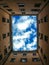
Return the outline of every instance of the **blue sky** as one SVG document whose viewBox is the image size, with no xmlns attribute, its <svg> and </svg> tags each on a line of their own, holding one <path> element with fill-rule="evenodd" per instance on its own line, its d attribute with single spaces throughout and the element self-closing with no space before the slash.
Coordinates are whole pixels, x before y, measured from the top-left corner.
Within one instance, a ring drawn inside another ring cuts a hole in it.
<svg viewBox="0 0 49 65">
<path fill-rule="evenodd" d="M 31 16 L 33 15 L 27 16 L 23 16 L 20 15 L 16 16 L 12 16 L 12 36 L 13 46 L 13 50 L 16 51 L 32 51 L 37 49 L 37 22 L 36 18 L 37 20 L 36 16 Z"/>
</svg>

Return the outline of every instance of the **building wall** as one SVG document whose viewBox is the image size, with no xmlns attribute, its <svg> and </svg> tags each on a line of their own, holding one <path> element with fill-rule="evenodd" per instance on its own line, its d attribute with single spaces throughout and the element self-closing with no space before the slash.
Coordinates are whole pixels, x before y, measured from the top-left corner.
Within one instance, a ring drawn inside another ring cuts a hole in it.
<svg viewBox="0 0 49 65">
<path fill-rule="evenodd" d="M 10 25 L 9 14 L 1 9 L 0 10 L 0 64 L 3 63 L 3 62 L 5 59 L 7 55 L 10 51 L 11 50 L 10 47 Z"/>
<path fill-rule="evenodd" d="M 39 22 L 39 50 L 38 50 L 39 54 L 44 64 L 44 65 L 49 65 L 49 3 L 43 8 L 43 10 L 39 13 L 39 15 L 38 15 L 38 22 Z M 3 62 L 6 59 L 7 55 L 10 52 L 11 49 L 10 49 L 10 35 L 8 33 L 10 33 L 10 17 L 8 13 L 0 9 L 0 64 L 2 64 Z M 8 22 L 7 20 L 9 20 Z M 6 54 L 4 52 L 6 52 Z M 11 57 L 9 59 L 11 59 Z M 4 20 L 5 20 L 5 21 Z M 13 57 L 13 56 L 12 57 Z M 2 59 L 1 59 L 2 58 Z M 6 65 L 6 64 L 5 65 Z"/>
<path fill-rule="evenodd" d="M 32 58 L 38 58 L 39 60 L 39 56 L 37 52 L 35 53 L 34 51 L 35 55 L 34 56 L 32 52 L 28 53 L 27 52 L 25 57 L 23 54 L 24 53 L 19 52 L 21 53 L 14 53 L 16 54 L 12 53 L 11 53 L 8 59 L 5 64 L 6 65 L 42 65 L 41 61 L 40 60 L 36 61 L 32 61 Z M 27 62 L 23 62 L 19 61 L 22 59 L 20 58 L 26 58 L 27 60 Z M 14 61 L 11 60 L 14 58 Z"/>
<path fill-rule="evenodd" d="M 42 60 L 45 65 L 49 65 L 49 3 L 47 3 L 45 7 L 43 9 L 39 14 L 38 16 L 39 28 L 39 53 Z"/>
</svg>

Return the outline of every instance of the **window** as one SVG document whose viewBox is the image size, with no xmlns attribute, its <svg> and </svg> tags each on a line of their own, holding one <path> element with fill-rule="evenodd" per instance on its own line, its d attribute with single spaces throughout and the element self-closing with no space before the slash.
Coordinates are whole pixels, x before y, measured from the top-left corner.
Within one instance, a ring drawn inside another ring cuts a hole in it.
<svg viewBox="0 0 49 65">
<path fill-rule="evenodd" d="M 13 16 L 12 17 L 12 43 L 13 47 L 12 45 L 13 51 L 33 51 L 37 50 L 37 16 L 31 15 L 15 15 Z"/>
<path fill-rule="evenodd" d="M 32 58 L 33 63 L 34 62 L 37 62 L 41 60 L 38 58 Z"/>
<path fill-rule="evenodd" d="M 15 14 L 14 10 L 12 13 L 13 14 Z"/>
<path fill-rule="evenodd" d="M 10 62 L 14 62 L 15 60 L 15 58 L 11 58 Z"/>
<path fill-rule="evenodd" d="M 41 10 L 39 9 L 31 9 L 31 11 L 35 11 L 39 12 Z"/>
<path fill-rule="evenodd" d="M 9 6 L 7 5 L 2 6 L 5 8 L 9 8 Z"/>
<path fill-rule="evenodd" d="M 16 56 L 17 54 L 17 52 L 13 52 L 13 55 Z"/>
<path fill-rule="evenodd" d="M 22 58 L 21 57 L 20 62 L 26 63 L 27 62 L 27 58 Z"/>
<path fill-rule="evenodd" d="M 9 23 L 9 19 L 7 19 L 7 23 Z"/>
<path fill-rule="evenodd" d="M 36 52 L 33 52 L 33 56 L 36 56 Z"/>
<path fill-rule="evenodd" d="M 7 53 L 7 48 L 5 48 L 4 51 L 4 55 L 8 54 Z"/>
<path fill-rule="evenodd" d="M 41 19 L 41 23 L 43 23 L 43 19 Z"/>
<path fill-rule="evenodd" d="M 47 62 L 47 58 L 45 54 L 44 53 L 44 58 L 45 62 Z"/>
<path fill-rule="evenodd" d="M 44 22 L 48 22 L 48 17 L 46 15 L 44 18 Z"/>
<path fill-rule="evenodd" d="M 40 50 L 43 55 L 43 49 L 41 48 Z"/>
<path fill-rule="evenodd" d="M 2 20 L 2 22 L 6 22 L 6 18 L 3 17 Z"/>
<path fill-rule="evenodd" d="M 40 46 L 38 44 L 38 49 L 40 49 Z"/>
<path fill-rule="evenodd" d="M 26 56 L 27 54 L 28 53 L 23 53 L 23 56 Z"/>
<path fill-rule="evenodd" d="M 19 8 L 20 7 L 24 7 L 24 3 L 18 3 Z"/>
<path fill-rule="evenodd" d="M 0 54 L 0 62 L 2 59 L 2 54 Z"/>
<path fill-rule="evenodd" d="M 10 12 L 12 12 L 12 9 L 6 9 Z"/>
<path fill-rule="evenodd" d="M 6 34 L 3 34 L 3 39 L 6 38 Z"/>
<path fill-rule="evenodd" d="M 44 35 L 44 39 L 47 43 L 48 41 L 48 36 Z"/>
<path fill-rule="evenodd" d="M 7 36 L 10 36 L 10 33 L 8 31 Z"/>
<path fill-rule="evenodd" d="M 22 15 L 26 14 L 25 13 L 25 12 L 26 11 L 22 12 Z"/>
<path fill-rule="evenodd" d="M 34 7 L 35 6 L 36 7 L 40 7 L 41 5 L 41 3 L 35 3 Z"/>
<path fill-rule="evenodd" d="M 25 9 L 19 9 L 23 12 L 25 12 Z"/>
<path fill-rule="evenodd" d="M 10 49 L 11 48 L 9 44 L 8 49 Z"/>
<path fill-rule="evenodd" d="M 40 20 L 38 20 L 38 23 L 40 23 Z"/>
<path fill-rule="evenodd" d="M 40 36 L 40 31 L 39 33 L 39 38 Z"/>
<path fill-rule="evenodd" d="M 1 34 L 0 36 L 0 42 L 1 40 Z"/>
<path fill-rule="evenodd" d="M 43 39 L 43 35 L 44 34 L 40 33 L 40 39 Z"/>
</svg>

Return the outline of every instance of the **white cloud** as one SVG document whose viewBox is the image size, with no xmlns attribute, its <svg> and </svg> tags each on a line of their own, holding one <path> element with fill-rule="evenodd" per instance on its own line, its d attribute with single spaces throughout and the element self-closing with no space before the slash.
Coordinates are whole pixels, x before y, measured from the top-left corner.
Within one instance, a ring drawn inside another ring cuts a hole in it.
<svg viewBox="0 0 49 65">
<path fill-rule="evenodd" d="M 36 37 L 32 40 L 34 40 L 32 43 L 28 43 L 27 46 L 27 48 L 32 48 L 30 47 L 36 45 L 37 41 L 37 37 Z"/>
<path fill-rule="evenodd" d="M 20 40 L 20 43 L 17 39 L 13 44 L 14 48 L 18 49 L 24 46 L 25 46 L 25 44 L 23 40 Z"/>
<path fill-rule="evenodd" d="M 13 36 L 13 40 L 21 39 L 28 38 L 29 38 L 31 33 L 32 33 L 32 31 L 28 31 L 28 32 L 23 33 L 23 35 L 19 35 Z"/>
<path fill-rule="evenodd" d="M 25 47 L 25 43 L 24 40 L 20 40 L 20 43 L 17 39 L 13 44 L 13 45 L 16 51 L 17 50 L 20 48 L 23 48 L 23 50 L 28 50 L 25 48 L 28 48 L 30 50 L 36 50 L 36 48 L 34 46 L 32 49 L 32 46 L 36 45 L 37 41 L 37 38 L 35 36 L 34 41 L 35 42 L 29 43 L 28 42 L 27 47 Z"/>
<path fill-rule="evenodd" d="M 20 23 L 22 22 L 18 23 L 17 24 L 17 28 L 20 30 L 24 30 L 28 28 L 33 22 L 35 20 L 29 19 L 25 20 L 24 18 L 24 22 Z"/>
<path fill-rule="evenodd" d="M 29 16 L 22 16 L 16 21 L 19 22 L 23 22 L 27 20 L 28 18 L 29 20 Z"/>
<path fill-rule="evenodd" d="M 15 30 L 17 28 L 20 30 L 24 30 L 34 22 L 34 20 L 28 16 L 21 16 L 23 17 L 19 17 L 21 18 L 17 20 L 19 22 L 17 24 L 13 24 Z M 15 20 L 14 17 L 12 22 L 14 23 Z"/>
<path fill-rule="evenodd" d="M 27 51 L 26 47 L 23 47 L 24 52 L 26 49 Z"/>
<path fill-rule="evenodd" d="M 13 34 L 13 49 L 17 51 L 19 48 L 24 48 L 21 50 L 27 50 L 27 48 L 30 50 L 35 50 L 37 49 L 33 47 L 32 49 L 32 46 L 36 45 L 37 41 L 37 37 L 34 37 L 33 39 L 34 41 L 30 43 L 26 44 L 26 48 L 25 45 L 25 40 L 27 37 L 29 41 L 30 35 L 31 34 L 36 35 L 36 33 L 34 29 L 32 28 L 28 31 L 24 33 L 23 30 L 25 30 L 33 24 L 34 24 L 36 28 L 36 21 L 33 20 L 35 19 L 33 19 L 28 16 L 24 16 L 20 17 L 17 21 L 19 23 L 14 24 L 15 20 L 15 19 L 14 17 L 12 22 L 13 24 L 13 30 L 15 31 L 16 28 L 17 30 L 15 37 Z M 22 34 L 22 35 L 18 33 L 21 32 Z M 15 40 L 15 41 L 14 42 L 14 40 Z M 19 40 L 19 41 L 18 42 L 18 40 Z"/>
</svg>

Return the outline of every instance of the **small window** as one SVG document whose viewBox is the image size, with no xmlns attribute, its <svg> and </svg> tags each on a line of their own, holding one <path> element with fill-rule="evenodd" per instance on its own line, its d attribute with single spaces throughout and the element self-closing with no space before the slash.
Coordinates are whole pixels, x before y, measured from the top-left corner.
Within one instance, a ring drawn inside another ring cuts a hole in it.
<svg viewBox="0 0 49 65">
<path fill-rule="evenodd" d="M 10 49 L 10 46 L 8 46 L 8 49 Z"/>
<path fill-rule="evenodd" d="M 45 62 L 47 62 L 47 58 L 45 54 L 44 53 L 44 58 Z"/>
<path fill-rule="evenodd" d="M 9 19 L 7 19 L 7 23 L 9 23 Z"/>
<path fill-rule="evenodd" d="M 7 5 L 2 6 L 5 8 L 6 8 L 10 7 Z"/>
<path fill-rule="evenodd" d="M 21 57 L 20 62 L 26 63 L 27 62 L 27 58 L 22 58 Z"/>
<path fill-rule="evenodd" d="M 44 22 L 48 22 L 48 17 L 46 15 L 44 18 Z"/>
<path fill-rule="evenodd" d="M 41 23 L 43 23 L 43 19 L 41 19 Z"/>
<path fill-rule="evenodd" d="M 0 62 L 2 59 L 2 54 L 0 54 Z"/>
<path fill-rule="evenodd" d="M 23 53 L 23 56 L 26 56 L 27 54 L 28 53 Z"/>
<path fill-rule="evenodd" d="M 43 35 L 44 34 L 40 33 L 40 39 L 43 39 Z"/>
<path fill-rule="evenodd" d="M 15 60 L 15 58 L 11 58 L 10 62 L 14 62 Z"/>
<path fill-rule="evenodd" d="M 23 12 L 25 12 L 25 9 L 19 9 Z"/>
<path fill-rule="evenodd" d="M 40 23 L 40 20 L 38 20 L 38 23 Z"/>
<path fill-rule="evenodd" d="M 1 40 L 1 34 L 0 36 L 0 42 Z"/>
<path fill-rule="evenodd" d="M 31 9 L 31 11 L 35 11 L 39 12 L 41 10 L 39 9 Z"/>
<path fill-rule="evenodd" d="M 8 31 L 7 36 L 10 36 L 10 33 Z"/>
<path fill-rule="evenodd" d="M 4 55 L 8 54 L 7 53 L 7 48 L 5 48 L 4 51 Z"/>
<path fill-rule="evenodd" d="M 6 34 L 3 34 L 3 39 L 6 38 Z"/>
<path fill-rule="evenodd" d="M 24 7 L 24 3 L 18 3 L 19 8 L 20 7 Z"/>
<path fill-rule="evenodd" d="M 13 52 L 13 55 L 16 56 L 17 54 L 17 52 Z"/>
<path fill-rule="evenodd" d="M 41 48 L 40 50 L 43 55 L 43 49 Z"/>
<path fill-rule="evenodd" d="M 41 5 L 41 3 L 35 3 L 34 7 L 35 6 L 36 7 L 40 7 Z"/>
<path fill-rule="evenodd" d="M 40 36 L 40 31 L 39 33 L 39 38 Z"/>
<path fill-rule="evenodd" d="M 26 14 L 24 13 L 26 12 L 22 12 L 22 15 Z"/>
<path fill-rule="evenodd" d="M 3 17 L 2 20 L 2 22 L 6 22 L 6 18 Z"/>
<path fill-rule="evenodd" d="M 44 39 L 47 43 L 48 41 L 48 36 L 44 35 Z"/>
<path fill-rule="evenodd" d="M 10 12 L 12 12 L 12 9 L 6 9 Z"/>
<path fill-rule="evenodd" d="M 32 58 L 33 63 L 34 62 L 37 62 L 41 60 L 38 58 Z"/>
<path fill-rule="evenodd" d="M 15 12 L 12 12 L 12 14 L 15 14 Z"/>
<path fill-rule="evenodd" d="M 40 46 L 38 44 L 38 49 L 40 49 Z"/>
<path fill-rule="evenodd" d="M 33 56 L 36 56 L 36 52 L 33 52 Z"/>
</svg>

